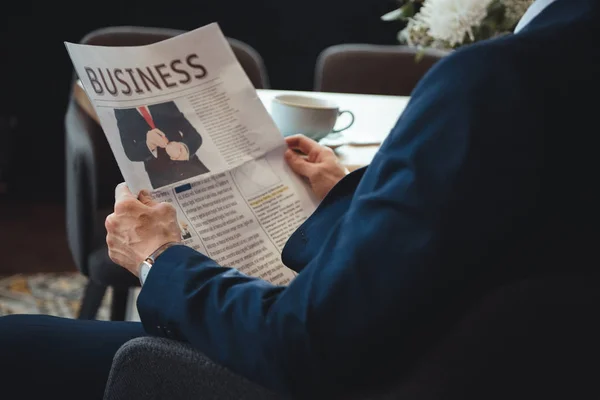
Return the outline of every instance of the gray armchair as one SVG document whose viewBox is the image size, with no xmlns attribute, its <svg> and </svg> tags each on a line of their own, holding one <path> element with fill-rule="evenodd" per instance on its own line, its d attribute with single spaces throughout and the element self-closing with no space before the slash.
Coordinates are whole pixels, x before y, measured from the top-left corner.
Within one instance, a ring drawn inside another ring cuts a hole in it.
<svg viewBox="0 0 600 400">
<path fill-rule="evenodd" d="M 161 338 L 144 337 L 131 340 L 122 347 L 115 356 L 104 399 L 117 400 L 146 400 L 155 399 L 184 400 L 190 399 L 215 400 L 237 400 L 241 399 L 264 400 L 282 399 L 280 397 L 216 364 L 187 344 Z"/>
<path fill-rule="evenodd" d="M 65 118 L 66 168 L 66 198 L 68 243 L 75 262 L 82 274 L 89 278 L 84 294 L 79 314 L 80 319 L 94 319 L 108 287 L 113 288 L 113 297 L 111 307 L 111 320 L 124 320 L 129 288 L 139 285 L 137 278 L 115 264 L 109 259 L 105 239 L 104 219 L 111 213 L 114 201 L 114 188 L 123 179 L 101 127 L 77 104 L 75 100 L 71 98 Z M 142 27 L 111 27 L 94 31 L 82 39 L 81 43 L 93 45 L 116 46 L 134 46 L 148 44 L 167 39 L 183 33 L 178 30 Z M 247 44 L 235 39 L 228 39 L 234 53 L 250 80 L 256 88 L 268 88 L 269 84 L 266 70 L 259 54 Z"/>
<path fill-rule="evenodd" d="M 353 44 L 342 44 L 329 47 L 320 53 L 316 62 L 314 91 L 384 95 L 409 96 L 418 82 L 433 65 L 449 52 L 432 49 L 424 49 L 421 58 L 417 61 L 418 50 L 407 46 L 393 45 Z"/>
<path fill-rule="evenodd" d="M 424 333 L 434 334 L 429 346 L 422 352 L 417 362 L 402 366 L 403 359 L 387 367 L 398 370 L 399 380 L 369 393 L 347 393 L 339 398 L 384 400 L 501 399 L 600 398 L 600 387 L 597 383 L 600 367 L 597 361 L 600 357 L 600 325 L 597 320 L 600 303 L 600 275 L 584 273 L 527 279 L 492 291 L 460 317 L 451 319 L 449 330 Z M 158 338 L 140 338 L 128 342 L 116 353 L 104 400 L 124 400 L 159 399 L 182 400 L 216 399 L 223 400 L 243 399 L 256 400 L 281 398 L 215 364 L 186 344 Z M 310 398 L 321 398 L 319 392 Z"/>
</svg>

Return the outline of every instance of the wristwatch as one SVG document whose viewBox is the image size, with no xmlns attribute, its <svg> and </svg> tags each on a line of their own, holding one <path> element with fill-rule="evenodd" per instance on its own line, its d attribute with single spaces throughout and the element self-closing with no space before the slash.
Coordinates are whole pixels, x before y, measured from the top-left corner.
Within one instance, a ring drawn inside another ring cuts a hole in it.
<svg viewBox="0 0 600 400">
<path fill-rule="evenodd" d="M 177 242 L 170 242 L 161 246 L 157 249 L 150 255 L 140 264 L 138 268 L 138 272 L 139 278 L 141 285 L 143 285 L 157 257 L 161 255 L 164 251 L 173 246 L 181 244 Z"/>
</svg>

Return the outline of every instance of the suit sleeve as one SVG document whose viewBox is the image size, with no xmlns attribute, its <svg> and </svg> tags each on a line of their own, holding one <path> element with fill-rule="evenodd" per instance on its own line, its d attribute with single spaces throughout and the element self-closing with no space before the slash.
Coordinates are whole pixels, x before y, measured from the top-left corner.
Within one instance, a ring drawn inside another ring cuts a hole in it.
<svg viewBox="0 0 600 400">
<path fill-rule="evenodd" d="M 398 371 L 410 361 L 413 341 L 434 329 L 432 321 L 443 317 L 476 288 L 477 277 L 484 273 L 479 262 L 505 245 L 511 228 L 504 222 L 527 213 L 529 193 L 535 174 L 531 149 L 514 150 L 514 146 L 524 146 L 523 138 L 512 138 L 508 122 L 497 118 L 490 124 L 490 112 L 478 107 L 482 98 L 495 98 L 504 108 L 512 99 L 503 97 L 503 87 L 511 84 L 501 76 L 489 79 L 480 57 L 470 57 L 459 51 L 436 65 L 414 92 L 410 103 L 362 178 L 345 215 L 326 232 L 314 238 L 323 244 L 300 273 L 287 287 L 278 287 L 221 266 L 209 258 L 181 245 L 170 249 L 158 258 L 139 296 L 138 307 L 143 324 L 149 333 L 187 341 L 218 363 L 254 381 L 279 392 L 308 397 L 358 387 L 383 372 L 379 365 L 390 371 Z"/>
<path fill-rule="evenodd" d="M 202 143 L 202 138 L 198 131 L 192 125 L 182 112 L 177 109 L 179 125 L 178 128 L 182 136 L 181 140 L 188 148 L 190 157 L 197 152 L 200 147 Z"/>
<path fill-rule="evenodd" d="M 136 119 L 132 117 L 132 112 L 138 112 L 134 109 L 115 109 L 114 111 L 121 140 L 125 153 L 130 161 L 141 162 L 149 160 L 154 157 L 150 151 L 146 142 L 146 136 L 148 131 L 147 126 L 137 123 Z"/>
</svg>

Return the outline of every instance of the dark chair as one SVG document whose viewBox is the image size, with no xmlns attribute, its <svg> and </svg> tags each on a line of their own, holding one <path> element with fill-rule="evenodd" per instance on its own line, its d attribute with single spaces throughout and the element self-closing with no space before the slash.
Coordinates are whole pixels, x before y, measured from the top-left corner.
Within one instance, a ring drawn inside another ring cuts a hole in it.
<svg viewBox="0 0 600 400">
<path fill-rule="evenodd" d="M 390 45 L 352 44 L 343 44 L 329 47 L 321 52 L 316 63 L 314 90 L 324 92 L 409 96 L 418 82 L 433 65 L 448 53 L 443 51 L 426 49 L 419 58 L 417 50 L 408 46 Z"/>
<path fill-rule="evenodd" d="M 69 103 L 65 118 L 66 144 L 66 194 L 68 242 L 75 262 L 82 274 L 89 278 L 82 301 L 79 318 L 94 320 L 107 288 L 112 286 L 113 296 L 111 308 L 111 320 L 124 320 L 129 288 L 139 285 L 137 279 L 122 268 L 116 265 L 109 259 L 105 239 L 104 219 L 111 213 L 114 200 L 114 188 L 123 179 L 102 129 L 72 98 Z M 166 29 L 139 27 L 112 27 L 94 31 L 83 38 L 81 43 L 93 45 L 116 46 L 133 46 L 149 44 L 170 38 L 183 33 L 183 31 Z M 228 39 L 233 51 L 255 88 L 267 88 L 269 84 L 267 75 L 262 59 L 258 53 L 245 43 L 232 39 Z"/>
<path fill-rule="evenodd" d="M 340 397 L 347 399 L 391 400 L 502 399 L 567 399 L 600 398 L 600 387 L 597 383 L 600 352 L 598 313 L 600 305 L 600 275 L 582 273 L 531 278 L 505 286 L 491 292 L 476 303 L 422 353 L 417 362 L 401 370 L 397 379 L 391 385 Z M 150 398 L 157 399 L 185 400 L 201 398 L 226 400 L 239 398 L 254 399 L 274 399 L 278 397 L 238 377 L 231 372 L 214 364 L 187 344 L 159 338 L 139 338 L 126 343 L 115 356 L 105 395 L 106 400 L 134 400 Z M 309 398 L 322 398 L 317 392 Z M 398 359 L 398 365 L 402 365 L 404 360 Z"/>
</svg>

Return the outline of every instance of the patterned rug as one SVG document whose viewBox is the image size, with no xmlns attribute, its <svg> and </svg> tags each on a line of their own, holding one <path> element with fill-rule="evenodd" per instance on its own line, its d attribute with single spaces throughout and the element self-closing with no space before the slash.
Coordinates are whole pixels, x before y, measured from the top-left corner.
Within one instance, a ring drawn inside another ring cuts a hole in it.
<svg viewBox="0 0 600 400">
<path fill-rule="evenodd" d="M 83 292 L 87 279 L 78 273 L 59 273 L 54 274 L 14 275 L 6 277 L 0 277 L 0 316 L 14 314 L 44 314 L 70 318 L 76 318 Z M 109 308 L 111 293 L 109 288 L 99 312 L 97 319 L 102 320 L 109 320 Z"/>
</svg>

